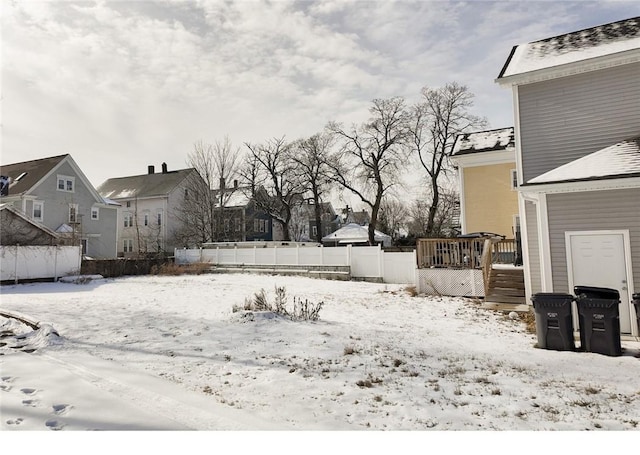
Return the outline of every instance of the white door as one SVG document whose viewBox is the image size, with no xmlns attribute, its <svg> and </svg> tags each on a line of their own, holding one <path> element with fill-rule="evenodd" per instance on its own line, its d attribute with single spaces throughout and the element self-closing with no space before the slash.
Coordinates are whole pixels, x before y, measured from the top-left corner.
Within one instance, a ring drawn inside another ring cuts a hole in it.
<svg viewBox="0 0 640 455">
<path fill-rule="evenodd" d="M 620 332 L 626 334 L 631 334 L 631 322 L 630 303 L 627 279 L 627 270 L 625 256 L 624 233 L 575 233 L 567 232 L 567 241 L 569 260 L 569 284 L 573 286 L 578 285 L 604 287 L 619 290 L 621 303 L 619 308 L 620 320 Z"/>
</svg>

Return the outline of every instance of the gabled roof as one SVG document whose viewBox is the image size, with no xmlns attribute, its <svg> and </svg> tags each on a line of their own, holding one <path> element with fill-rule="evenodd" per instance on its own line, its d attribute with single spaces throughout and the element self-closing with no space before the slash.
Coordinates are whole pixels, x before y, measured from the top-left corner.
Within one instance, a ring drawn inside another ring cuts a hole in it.
<svg viewBox="0 0 640 455">
<path fill-rule="evenodd" d="M 569 64 L 573 64 L 596 58 L 640 49 L 640 17 L 626 19 L 528 43 L 514 46 L 496 81 L 521 74 L 558 67 Z"/>
<path fill-rule="evenodd" d="M 0 175 L 7 176 L 10 178 L 9 193 L 11 196 L 25 194 L 30 190 L 66 158 L 71 155 L 66 154 L 57 156 L 18 163 L 0 166 Z"/>
<path fill-rule="evenodd" d="M 526 185 L 544 184 L 606 179 L 640 177 L 640 135 L 618 143 L 595 152 L 556 168 L 528 181 Z"/>
<path fill-rule="evenodd" d="M 468 154 L 484 152 L 510 150 L 515 151 L 515 136 L 513 127 L 507 127 L 498 129 L 460 134 L 457 139 L 455 147 L 453 152 L 453 156 L 458 156 Z"/>
<path fill-rule="evenodd" d="M 109 179 L 104 182 L 97 188 L 102 197 L 113 200 L 124 199 L 154 197 L 165 196 L 169 194 L 186 178 L 193 172 L 196 172 L 194 168 L 189 168 L 180 170 L 123 177 Z"/>
<path fill-rule="evenodd" d="M 4 203 L 0 205 L 0 211 L 5 211 L 10 212 L 27 223 L 33 226 L 42 231 L 51 237 L 56 239 L 60 238 L 58 234 L 46 226 L 42 224 L 37 222 L 26 216 L 20 211 L 15 208 L 12 204 Z"/>
<path fill-rule="evenodd" d="M 0 168 L 0 175 L 10 177 L 9 190 L 8 197 L 17 196 L 21 196 L 30 193 L 36 189 L 40 183 L 59 168 L 63 163 L 67 163 L 73 170 L 75 174 L 84 185 L 95 200 L 98 202 L 105 203 L 103 199 L 72 158 L 70 154 L 56 156 L 2 166 Z"/>
</svg>

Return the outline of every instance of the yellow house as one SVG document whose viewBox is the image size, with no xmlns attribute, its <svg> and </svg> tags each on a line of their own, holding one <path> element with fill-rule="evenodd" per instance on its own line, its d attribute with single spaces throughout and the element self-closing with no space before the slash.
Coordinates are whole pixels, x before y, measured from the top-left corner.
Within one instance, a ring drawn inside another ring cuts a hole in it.
<svg viewBox="0 0 640 455">
<path fill-rule="evenodd" d="M 516 232 L 519 228 L 516 163 L 514 135 L 514 128 L 510 127 L 459 135 L 451 158 L 458 170 L 460 197 L 460 219 L 462 234 L 477 232 L 489 232 L 502 235 L 509 239 L 515 238 Z"/>
</svg>

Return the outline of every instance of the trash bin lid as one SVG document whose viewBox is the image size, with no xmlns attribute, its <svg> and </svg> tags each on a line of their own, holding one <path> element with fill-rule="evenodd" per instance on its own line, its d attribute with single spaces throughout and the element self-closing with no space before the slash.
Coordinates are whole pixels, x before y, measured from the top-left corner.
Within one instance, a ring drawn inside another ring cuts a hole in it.
<svg viewBox="0 0 640 455">
<path fill-rule="evenodd" d="M 542 293 L 537 293 L 532 296 L 531 299 L 535 307 L 536 303 L 537 303 L 543 306 L 551 304 L 552 305 L 566 304 L 570 303 L 574 300 L 574 296 L 570 294 L 562 293 L 544 292 L 540 292 Z"/>
<path fill-rule="evenodd" d="M 609 299 L 614 300 L 619 300 L 620 296 L 618 291 L 615 289 L 599 287 L 587 286 L 583 286 L 579 285 L 574 287 L 574 291 L 575 295 L 579 298 Z"/>
</svg>

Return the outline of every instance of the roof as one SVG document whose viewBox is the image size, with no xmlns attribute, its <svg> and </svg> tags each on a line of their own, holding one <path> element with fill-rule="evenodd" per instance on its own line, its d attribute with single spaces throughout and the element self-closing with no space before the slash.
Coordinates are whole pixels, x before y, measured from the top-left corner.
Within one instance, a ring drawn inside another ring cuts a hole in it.
<svg viewBox="0 0 640 455">
<path fill-rule="evenodd" d="M 34 226 L 38 229 L 44 232 L 48 235 L 54 238 L 59 238 L 58 234 L 46 226 L 42 224 L 37 222 L 26 216 L 20 211 L 13 206 L 13 204 L 4 203 L 0 205 L 0 211 L 5 210 L 12 213 L 24 221 Z"/>
<path fill-rule="evenodd" d="M 368 225 L 360 225 L 356 223 L 351 223 L 322 238 L 322 242 L 333 242 L 338 241 L 338 243 L 355 243 L 368 242 Z M 374 230 L 374 239 L 377 241 L 390 241 L 392 237 L 377 230 Z"/>
<path fill-rule="evenodd" d="M 180 170 L 123 177 L 109 179 L 102 183 L 97 189 L 100 194 L 105 198 L 113 200 L 150 197 L 165 196 L 172 192 L 190 173 L 195 172 L 195 168 L 189 168 Z"/>
<path fill-rule="evenodd" d="M 229 208 L 234 207 L 246 207 L 251 200 L 251 187 L 236 187 L 234 188 L 228 188 L 225 190 L 224 201 L 224 206 Z M 220 207 L 219 197 L 220 193 L 220 189 L 214 191 L 216 196 L 216 207 Z"/>
<path fill-rule="evenodd" d="M 520 74 L 541 70 L 624 52 L 640 48 L 640 16 L 639 16 L 581 30 L 524 44 L 514 46 L 506 62 L 498 76 L 497 80 Z"/>
<path fill-rule="evenodd" d="M 590 180 L 636 177 L 640 176 L 640 136 L 623 141 L 590 154 L 561 166 L 529 180 L 526 184 L 543 184 Z"/>
<path fill-rule="evenodd" d="M 23 194 L 29 191 L 39 182 L 52 170 L 66 158 L 71 155 L 67 154 L 1 166 L 0 167 L 0 175 L 7 176 L 11 179 L 9 186 L 10 196 Z"/>
<path fill-rule="evenodd" d="M 503 128 L 484 131 L 460 134 L 456 143 L 453 153 L 454 156 L 475 153 L 494 151 L 515 150 L 515 142 L 514 127 Z"/>
</svg>

